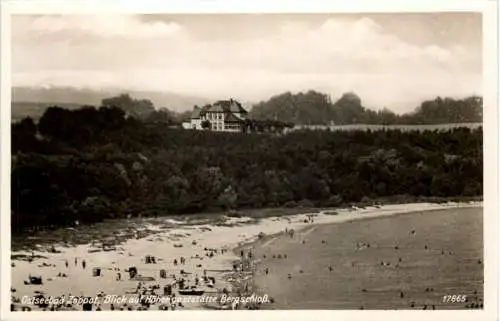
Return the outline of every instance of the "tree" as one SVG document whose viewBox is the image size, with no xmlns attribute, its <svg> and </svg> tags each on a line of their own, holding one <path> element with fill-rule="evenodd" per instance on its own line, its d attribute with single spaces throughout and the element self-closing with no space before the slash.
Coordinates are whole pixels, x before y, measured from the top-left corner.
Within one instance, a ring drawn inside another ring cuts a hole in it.
<svg viewBox="0 0 500 321">
<path fill-rule="evenodd" d="M 256 104 L 252 107 L 251 114 L 253 118 L 260 120 L 267 120 L 305 124 L 325 124 L 332 119 L 332 107 L 329 99 L 327 95 L 311 90 L 305 93 L 292 94 L 289 92 L 272 97 L 267 101 Z"/>
<path fill-rule="evenodd" d="M 162 123 L 167 125 L 171 125 L 179 123 L 178 122 L 177 117 L 170 111 L 167 109 L 159 109 L 161 110 L 151 112 L 148 116 L 145 117 L 144 121 L 148 123 Z"/>
<path fill-rule="evenodd" d="M 125 112 L 121 109 L 117 107 L 107 107 L 105 106 L 98 109 L 100 120 L 100 125 L 104 128 L 108 130 L 119 130 L 124 126 L 125 122 Z"/>
<path fill-rule="evenodd" d="M 238 195 L 234 188 L 230 185 L 229 184 L 219 196 L 218 198 L 218 202 L 226 209 L 233 209 L 235 206 L 238 196 Z"/>
<path fill-rule="evenodd" d="M 101 106 L 113 107 L 117 107 L 121 109 L 126 112 L 126 113 L 139 118 L 145 118 L 150 114 L 155 111 L 154 106 L 150 100 L 144 99 L 134 99 L 128 94 L 120 94 L 119 96 L 102 99 Z"/>
<path fill-rule="evenodd" d="M 260 102 L 252 106 L 251 113 L 253 118 L 261 120 L 277 120 L 285 122 L 291 122 L 302 125 L 327 125 L 332 121 L 336 124 L 380 124 L 384 125 L 401 124 L 434 124 L 453 123 L 482 122 L 482 106 L 483 102 L 481 97 L 474 96 L 459 100 L 439 97 L 424 102 L 412 112 L 399 115 L 385 107 L 381 110 L 376 111 L 365 108 L 360 97 L 352 92 L 344 93 L 334 104 L 327 95 L 314 91 L 303 92 L 293 94 L 289 92 L 274 96 L 266 101 Z"/>
<path fill-rule="evenodd" d="M 412 197 L 429 196 L 446 197 L 481 196 L 483 181 L 483 129 L 451 129 L 443 131 L 360 130 L 346 131 L 296 131 L 283 135 L 231 135 L 179 130 L 132 117 L 125 118 L 125 113 L 118 107 L 106 107 L 96 108 L 89 106 L 78 110 L 71 111 L 58 108 L 49 108 L 38 125 L 28 119 L 22 122 L 13 124 L 13 140 L 23 137 L 36 140 L 37 144 L 25 144 L 22 150 L 13 151 L 11 190 L 13 231 L 20 231 L 24 228 L 37 228 L 41 226 L 65 226 L 75 219 L 88 222 L 130 215 L 177 214 L 201 212 L 209 210 L 307 205 L 312 206 L 338 206 L 362 200 L 404 196 L 404 201 L 411 201 Z M 246 125 L 277 130 L 283 122 L 268 120 L 247 120 Z M 346 98 L 354 103 L 359 103 L 355 97 Z M 441 104 L 454 103 L 443 98 Z"/>
<path fill-rule="evenodd" d="M 205 129 L 211 129 L 211 124 L 208 120 L 204 120 L 201 124 L 202 128 Z"/>
<path fill-rule="evenodd" d="M 85 198 L 81 205 L 81 212 L 78 219 L 82 222 L 95 223 L 103 220 L 103 218 L 107 216 L 112 209 L 111 204 L 107 198 L 102 196 L 93 196 Z"/>
<path fill-rule="evenodd" d="M 38 142 L 36 137 L 37 131 L 37 127 L 32 118 L 27 117 L 23 119 L 19 122 L 11 125 L 12 149 L 14 154 L 20 151 L 29 151 L 35 149 Z"/>
<path fill-rule="evenodd" d="M 54 106 L 48 108 L 40 119 L 38 125 L 38 129 L 41 134 L 47 137 L 60 140 L 65 138 L 68 133 L 72 131 L 74 124 L 73 120 L 71 116 L 71 112 L 65 109 L 59 107 Z"/>
</svg>

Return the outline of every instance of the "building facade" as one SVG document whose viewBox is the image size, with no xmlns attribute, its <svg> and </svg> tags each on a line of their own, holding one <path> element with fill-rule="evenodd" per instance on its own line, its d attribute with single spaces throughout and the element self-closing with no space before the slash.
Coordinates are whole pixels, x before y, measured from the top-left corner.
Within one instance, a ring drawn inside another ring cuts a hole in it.
<svg viewBox="0 0 500 321">
<path fill-rule="evenodd" d="M 201 108 L 195 106 L 190 119 L 186 120 L 183 124 L 184 129 L 207 130 L 229 132 L 239 132 L 243 131 L 243 125 L 249 113 L 242 107 L 240 103 L 232 99 L 224 100 L 218 101 L 211 105 L 207 105 Z"/>
</svg>

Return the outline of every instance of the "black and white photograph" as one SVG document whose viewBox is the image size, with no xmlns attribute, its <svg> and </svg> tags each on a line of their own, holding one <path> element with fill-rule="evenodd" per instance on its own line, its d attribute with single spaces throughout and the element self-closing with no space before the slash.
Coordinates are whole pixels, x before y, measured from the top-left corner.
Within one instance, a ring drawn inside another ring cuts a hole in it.
<svg viewBox="0 0 500 321">
<path fill-rule="evenodd" d="M 487 271 L 496 270 L 497 239 L 488 241 L 486 228 L 497 234 L 494 205 L 487 209 L 486 180 L 497 185 L 498 164 L 486 165 L 484 122 L 498 116 L 486 112 L 485 49 L 484 11 L 370 12 L 168 12 L 17 13 L 9 15 L 9 86 L 1 88 L 9 92 L 10 120 L 1 122 L 10 126 L 8 171 L 3 171 L 10 213 L 2 208 L 2 231 L 8 231 L 8 255 L 2 264 L 2 275 L 8 271 L 8 302 L 1 303 L 10 317 L 36 312 L 79 311 L 156 311 L 317 310 L 477 311 L 477 320 L 496 320 L 498 316 L 483 314 L 488 307 L 497 312 L 495 300 L 485 292 L 497 294 L 497 284 L 488 282 Z M 497 143 L 497 128 L 487 138 Z"/>
</svg>

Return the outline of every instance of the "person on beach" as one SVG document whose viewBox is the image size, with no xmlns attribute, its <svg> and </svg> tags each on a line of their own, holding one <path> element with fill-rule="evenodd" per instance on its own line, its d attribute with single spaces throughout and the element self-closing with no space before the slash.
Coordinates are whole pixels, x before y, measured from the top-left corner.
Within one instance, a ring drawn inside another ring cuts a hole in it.
<svg viewBox="0 0 500 321">
<path fill-rule="evenodd" d="M 86 268 L 86 264 L 85 260 L 82 260 L 82 268 L 85 269 Z"/>
<path fill-rule="evenodd" d="M 65 260 L 65 264 L 66 268 L 68 268 L 68 264 L 69 265 L 67 260 Z"/>
<path fill-rule="evenodd" d="M 177 259 L 174 259 L 173 263 L 175 267 L 176 265 L 177 267 L 177 262 L 178 264 Z"/>
<path fill-rule="evenodd" d="M 242 249 L 240 252 L 240 255 L 243 259 L 244 255 L 244 251 Z"/>
<path fill-rule="evenodd" d="M 74 261 L 75 265 L 76 267 L 77 265 L 77 259 L 76 257 Z"/>
<path fill-rule="evenodd" d="M 269 270 L 266 266 L 265 272 L 267 276 L 269 274 Z"/>
</svg>

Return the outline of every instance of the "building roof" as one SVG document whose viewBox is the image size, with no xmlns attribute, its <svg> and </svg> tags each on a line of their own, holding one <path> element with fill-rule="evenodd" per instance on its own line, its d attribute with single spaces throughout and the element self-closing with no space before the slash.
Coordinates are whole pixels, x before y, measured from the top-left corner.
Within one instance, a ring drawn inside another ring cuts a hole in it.
<svg viewBox="0 0 500 321">
<path fill-rule="evenodd" d="M 247 113 L 247 111 L 242 107 L 240 103 L 235 100 L 231 99 L 227 100 L 221 100 L 214 103 L 213 105 L 220 106 L 225 111 L 223 112 L 242 113 Z"/>
<path fill-rule="evenodd" d="M 231 105 L 230 103 L 229 111 L 233 113 L 242 113 L 246 114 L 248 113 L 242 106 L 239 102 L 232 100 L 231 101 Z"/>
<path fill-rule="evenodd" d="M 211 112 L 222 113 L 226 111 L 224 107 L 222 105 L 216 104 L 214 104 L 210 106 L 204 111 L 209 112 Z"/>
<path fill-rule="evenodd" d="M 194 108 L 193 113 L 192 111 L 191 119 L 198 119 L 200 118 L 200 114 L 202 110 L 199 108 Z"/>
<path fill-rule="evenodd" d="M 208 112 L 230 114 L 235 113 L 248 114 L 248 112 L 242 107 L 240 103 L 232 99 L 227 100 L 223 100 L 217 101 L 211 105 L 206 105 L 201 108 L 197 108 L 195 107 L 192 114 L 191 119 L 198 119 L 204 114 Z M 236 121 L 240 122 L 242 120 L 237 117 L 233 115 L 235 117 L 230 117 L 231 121 L 236 122 Z M 223 119 L 228 119 L 227 114 Z"/>
<path fill-rule="evenodd" d="M 232 113 L 230 112 L 226 112 L 224 115 L 224 122 L 227 123 L 242 123 L 243 121 L 243 120 L 239 118 Z"/>
</svg>

